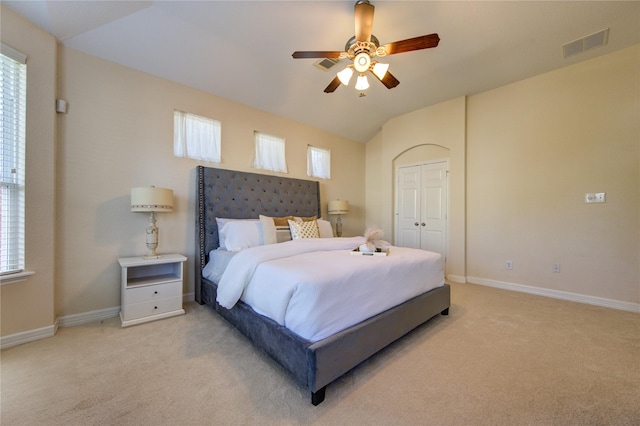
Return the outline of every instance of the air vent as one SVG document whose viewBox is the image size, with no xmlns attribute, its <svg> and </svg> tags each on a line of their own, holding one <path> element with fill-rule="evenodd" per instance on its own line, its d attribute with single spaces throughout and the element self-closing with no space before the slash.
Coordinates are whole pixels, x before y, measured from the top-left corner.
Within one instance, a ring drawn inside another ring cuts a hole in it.
<svg viewBox="0 0 640 426">
<path fill-rule="evenodd" d="M 327 71 L 331 68 L 333 67 L 340 62 L 341 62 L 341 58 L 322 58 L 314 63 L 313 65 L 322 70 Z"/>
<path fill-rule="evenodd" d="M 609 29 L 607 29 L 600 31 L 571 42 L 562 45 L 564 58 L 567 58 L 576 54 L 584 52 L 594 48 L 600 47 L 606 45 L 608 41 L 608 35 Z"/>
</svg>

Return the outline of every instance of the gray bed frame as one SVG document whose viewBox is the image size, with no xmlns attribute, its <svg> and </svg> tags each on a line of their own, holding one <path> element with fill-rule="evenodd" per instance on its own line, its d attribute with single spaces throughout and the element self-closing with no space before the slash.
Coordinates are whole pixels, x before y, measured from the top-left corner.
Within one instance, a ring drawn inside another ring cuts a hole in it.
<svg viewBox="0 0 640 426">
<path fill-rule="evenodd" d="M 195 282 L 196 301 L 210 306 L 237 328 L 256 346 L 265 352 L 286 369 L 299 384 L 310 391 L 312 404 L 317 405 L 324 400 L 327 385 L 371 356 L 424 322 L 439 314 L 447 315 L 450 304 L 450 287 L 446 284 L 408 301 L 318 342 L 308 342 L 272 320 L 254 312 L 251 307 L 240 301 L 231 309 L 225 309 L 216 303 L 217 284 L 202 277 L 202 270 L 206 264 L 209 252 L 219 247 L 216 217 L 245 219 L 256 218 L 261 214 L 277 217 L 286 216 L 320 216 L 319 182 L 197 166 L 197 198 L 196 230 L 197 252 Z"/>
</svg>

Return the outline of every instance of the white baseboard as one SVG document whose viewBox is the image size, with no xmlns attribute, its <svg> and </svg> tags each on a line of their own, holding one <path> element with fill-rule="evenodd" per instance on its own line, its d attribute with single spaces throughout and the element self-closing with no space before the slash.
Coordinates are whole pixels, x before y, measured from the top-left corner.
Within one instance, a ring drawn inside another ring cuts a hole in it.
<svg viewBox="0 0 640 426">
<path fill-rule="evenodd" d="M 0 349 L 5 349 L 22 344 L 31 342 L 54 336 L 56 332 L 58 324 L 57 323 L 50 326 L 35 329 L 0 337 Z"/>
<path fill-rule="evenodd" d="M 448 274 L 446 278 L 447 278 L 447 281 L 458 283 L 466 283 L 466 277 L 464 276 L 460 276 Z"/>
<path fill-rule="evenodd" d="M 21 344 L 30 342 L 54 336 L 58 327 L 70 327 L 113 318 L 118 317 L 121 309 L 119 306 L 59 317 L 54 325 L 38 329 L 18 333 L 6 336 L 0 337 L 0 350 Z M 191 302 L 195 301 L 195 292 L 183 294 L 183 303 Z"/>
<path fill-rule="evenodd" d="M 615 300 L 569 292 L 525 285 L 521 284 L 517 284 L 500 281 L 468 276 L 465 282 L 476 284 L 519 292 L 548 297 L 558 299 L 604 307 L 631 312 L 640 313 L 640 303 L 628 302 Z"/>
<path fill-rule="evenodd" d="M 74 314 L 61 317 L 58 318 L 59 326 L 62 327 L 66 327 L 75 326 L 108 319 L 113 318 L 118 316 L 120 311 L 120 306 L 109 308 L 96 310 L 78 314 Z"/>
</svg>

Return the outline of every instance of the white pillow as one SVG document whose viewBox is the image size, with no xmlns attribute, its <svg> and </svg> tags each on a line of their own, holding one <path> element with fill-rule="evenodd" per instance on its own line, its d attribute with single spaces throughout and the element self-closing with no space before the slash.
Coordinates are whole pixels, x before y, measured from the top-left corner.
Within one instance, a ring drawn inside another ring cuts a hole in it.
<svg viewBox="0 0 640 426">
<path fill-rule="evenodd" d="M 319 238 L 319 237 L 317 220 L 300 222 L 294 221 L 289 220 L 288 222 L 290 227 L 292 239 L 295 240 L 307 238 Z"/>
<path fill-rule="evenodd" d="M 225 238 L 224 234 L 222 234 L 221 230 L 226 223 L 235 219 L 220 218 L 216 218 L 216 220 L 218 231 L 219 243 L 219 247 L 225 250 L 226 250 L 225 242 Z"/>
<path fill-rule="evenodd" d="M 269 244 L 273 244 L 277 242 L 276 229 L 273 218 L 263 215 L 259 215 L 259 219 L 262 225 L 263 239 L 265 245 Z"/>
<path fill-rule="evenodd" d="M 332 238 L 333 236 L 333 231 L 331 223 L 328 221 L 320 218 L 317 221 L 319 233 L 320 238 Z"/>
<path fill-rule="evenodd" d="M 272 244 L 286 242 L 292 239 L 287 217 L 281 218 L 275 218 L 262 215 L 259 216 L 262 228 L 264 244 Z M 285 226 L 280 225 L 283 221 L 288 224 Z"/>
<path fill-rule="evenodd" d="M 246 248 L 262 245 L 264 244 L 262 232 L 262 225 L 259 219 L 248 219 L 244 220 L 236 219 L 226 219 L 217 219 L 219 236 L 219 244 L 221 248 L 230 251 L 239 251 Z"/>
</svg>

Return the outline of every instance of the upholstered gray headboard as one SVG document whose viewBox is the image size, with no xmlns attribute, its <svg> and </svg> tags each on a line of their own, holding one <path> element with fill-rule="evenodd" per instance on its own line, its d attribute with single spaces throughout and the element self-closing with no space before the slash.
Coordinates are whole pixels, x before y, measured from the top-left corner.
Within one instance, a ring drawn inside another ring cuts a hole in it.
<svg viewBox="0 0 640 426">
<path fill-rule="evenodd" d="M 196 300 L 200 301 L 200 288 L 201 270 L 206 264 L 208 252 L 219 247 L 216 217 L 244 219 L 258 218 L 260 214 L 277 217 L 288 216 L 320 216 L 320 195 L 319 182 L 283 177 L 197 166 L 197 181 L 196 238 L 198 257 L 196 261 Z"/>
</svg>

